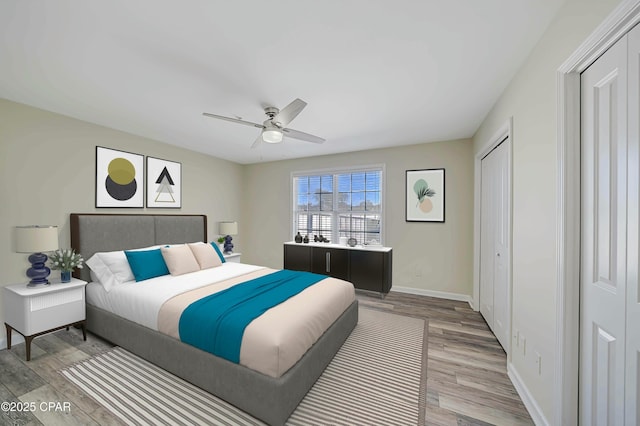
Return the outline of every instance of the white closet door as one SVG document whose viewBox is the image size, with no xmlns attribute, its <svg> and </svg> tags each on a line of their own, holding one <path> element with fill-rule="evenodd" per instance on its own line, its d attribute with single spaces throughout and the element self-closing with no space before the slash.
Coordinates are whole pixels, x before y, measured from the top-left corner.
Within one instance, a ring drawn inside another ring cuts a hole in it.
<svg viewBox="0 0 640 426">
<path fill-rule="evenodd" d="M 508 177 L 508 145 L 504 141 L 481 160 L 481 209 L 480 302 L 480 311 L 506 352 L 508 348 L 510 331 L 509 326 L 509 303 L 508 260 L 509 256 L 508 233 L 509 196 Z"/>
<path fill-rule="evenodd" d="M 627 92 L 627 39 L 623 38 L 585 71 L 581 77 L 582 151 L 582 219 L 581 278 L 580 425 L 624 425 L 625 330 L 627 234 L 626 202 L 627 198 L 627 134 L 626 130 Z"/>
<path fill-rule="evenodd" d="M 494 319 L 494 263 L 495 259 L 494 244 L 494 221 L 495 215 L 493 214 L 495 193 L 493 182 L 494 158 L 492 155 L 493 151 L 481 160 L 481 196 L 480 207 L 481 211 L 480 250 L 480 283 L 479 287 L 480 295 L 480 311 L 490 328 L 493 329 Z"/>
<path fill-rule="evenodd" d="M 640 387 L 640 296 L 638 275 L 639 253 L 639 231 L 640 176 L 639 172 L 640 164 L 640 43 L 640 27 L 636 27 L 628 35 L 628 129 L 628 190 L 627 213 L 628 219 L 627 236 L 627 245 L 628 251 L 627 258 L 626 353 L 625 419 L 627 424 L 633 424 L 640 425 L 639 391 Z"/>
</svg>

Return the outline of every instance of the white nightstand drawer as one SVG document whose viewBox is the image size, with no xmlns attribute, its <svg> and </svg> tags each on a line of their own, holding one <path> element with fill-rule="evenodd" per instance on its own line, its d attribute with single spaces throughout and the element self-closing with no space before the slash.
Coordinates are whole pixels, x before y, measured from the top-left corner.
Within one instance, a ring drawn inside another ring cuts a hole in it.
<svg viewBox="0 0 640 426">
<path fill-rule="evenodd" d="M 68 284 L 55 283 L 45 287 L 34 289 L 30 289 L 23 285 L 5 287 L 4 297 L 5 315 L 5 322 L 25 336 L 36 334 L 51 329 L 80 321 L 85 320 L 85 293 L 84 282 L 74 281 L 74 283 Z"/>
<path fill-rule="evenodd" d="M 40 332 L 44 330 L 84 320 L 85 312 L 84 287 L 62 292 L 39 296 L 31 300 L 31 313 L 26 316 L 26 328 L 24 333 L 29 335 Z"/>
<path fill-rule="evenodd" d="M 225 261 L 228 262 L 241 263 L 241 253 L 232 253 L 228 254 L 224 254 Z"/>
<path fill-rule="evenodd" d="M 79 301 L 83 301 L 84 297 L 84 288 L 76 288 L 69 291 L 51 293 L 29 298 L 30 304 L 29 310 L 33 312 L 49 308 Z"/>
</svg>

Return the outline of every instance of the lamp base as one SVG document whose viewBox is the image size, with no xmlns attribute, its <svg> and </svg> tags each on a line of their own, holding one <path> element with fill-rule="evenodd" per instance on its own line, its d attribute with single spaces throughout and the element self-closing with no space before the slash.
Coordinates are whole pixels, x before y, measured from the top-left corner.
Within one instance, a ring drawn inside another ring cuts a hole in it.
<svg viewBox="0 0 640 426">
<path fill-rule="evenodd" d="M 48 258 L 46 254 L 42 253 L 34 253 L 29 256 L 28 260 L 31 264 L 31 268 L 28 269 L 26 275 L 30 280 L 27 286 L 30 287 L 36 287 L 50 284 L 47 278 L 50 274 L 50 268 L 44 265 Z"/>
<path fill-rule="evenodd" d="M 229 235 L 228 234 L 225 238 L 224 247 L 224 253 L 226 254 L 231 254 L 234 246 L 232 243 L 232 237 Z"/>
</svg>

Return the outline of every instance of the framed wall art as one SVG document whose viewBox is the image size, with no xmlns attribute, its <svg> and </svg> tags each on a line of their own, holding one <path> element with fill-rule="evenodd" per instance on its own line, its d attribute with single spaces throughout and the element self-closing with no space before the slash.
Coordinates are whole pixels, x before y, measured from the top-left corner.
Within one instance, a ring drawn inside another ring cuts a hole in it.
<svg viewBox="0 0 640 426">
<path fill-rule="evenodd" d="M 424 169 L 422 170 L 406 170 L 406 222 L 445 222 L 445 169 Z"/>
<path fill-rule="evenodd" d="M 96 208 L 118 207 L 123 208 L 144 208 L 144 156 L 137 154 L 96 146 Z"/>
<path fill-rule="evenodd" d="M 147 157 L 147 183 L 146 196 L 147 200 L 146 204 L 147 208 L 181 208 L 181 163 L 151 157 Z"/>
</svg>

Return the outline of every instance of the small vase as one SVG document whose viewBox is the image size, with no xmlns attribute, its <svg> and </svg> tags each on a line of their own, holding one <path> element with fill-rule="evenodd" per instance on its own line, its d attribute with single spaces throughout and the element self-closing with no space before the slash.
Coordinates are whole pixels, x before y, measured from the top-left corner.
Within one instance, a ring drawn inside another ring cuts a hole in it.
<svg viewBox="0 0 640 426">
<path fill-rule="evenodd" d="M 67 283 L 71 281 L 71 271 L 61 271 L 61 282 L 63 283 Z"/>
<path fill-rule="evenodd" d="M 295 242 L 298 243 L 302 243 L 303 239 L 303 238 L 300 233 L 299 231 L 296 236 L 295 234 Z"/>
</svg>

